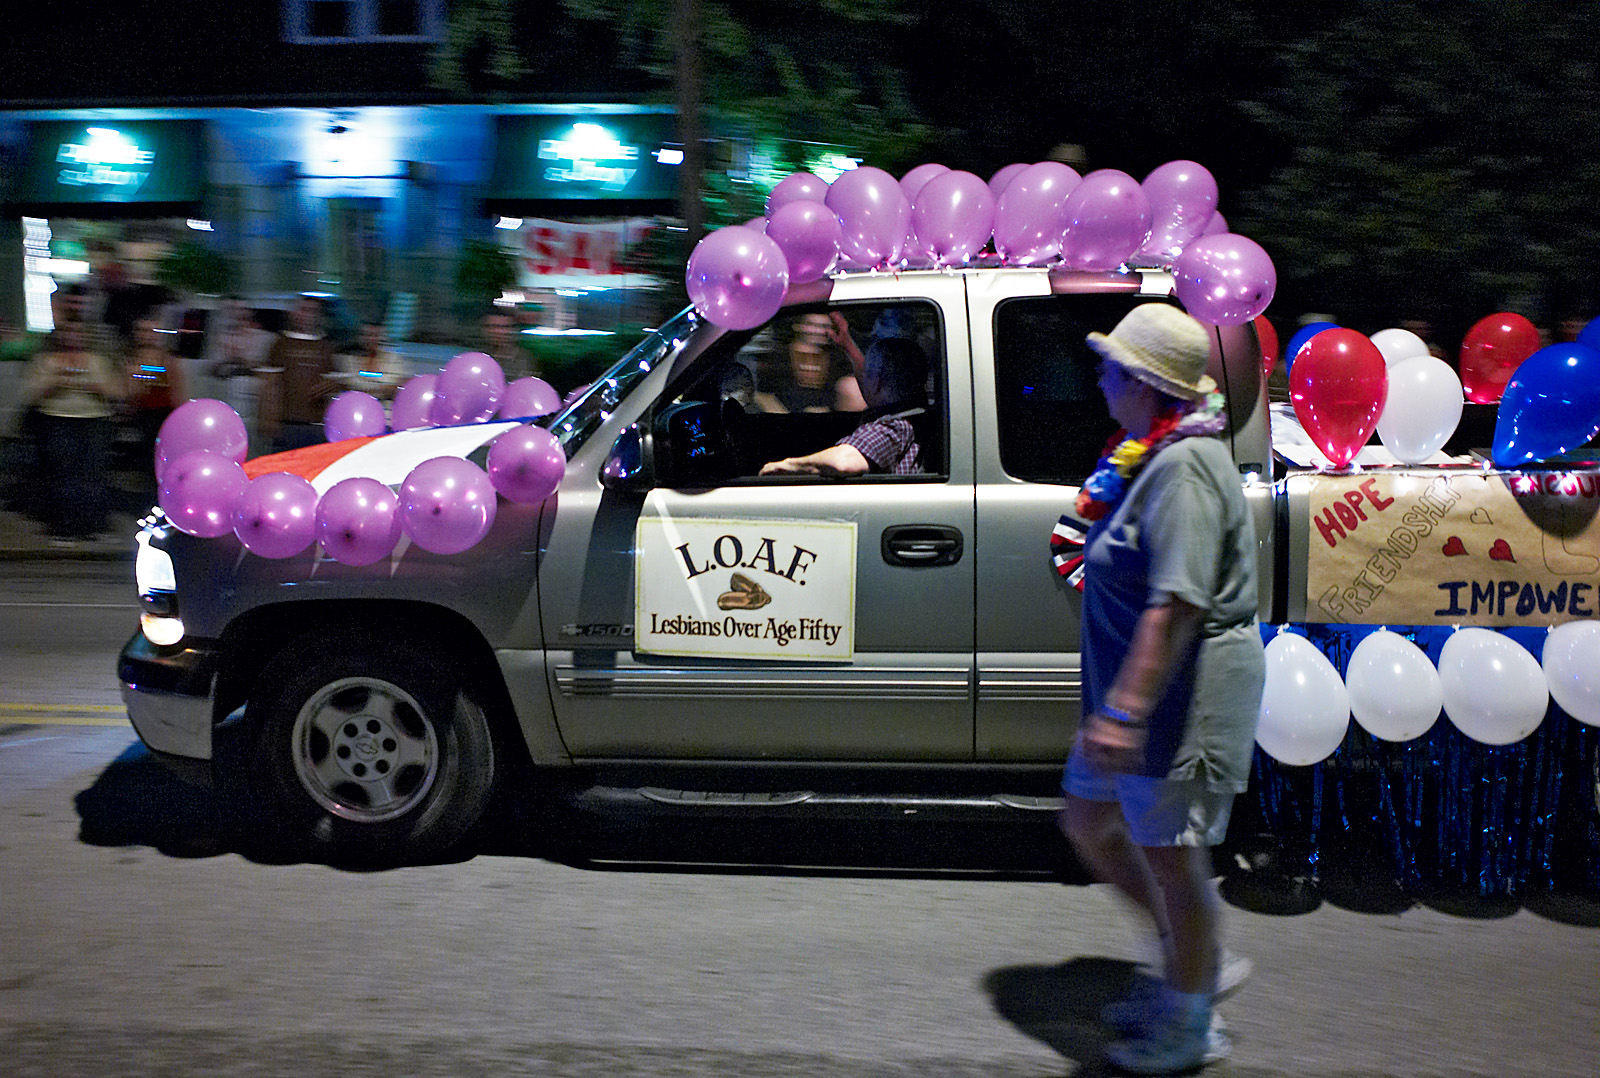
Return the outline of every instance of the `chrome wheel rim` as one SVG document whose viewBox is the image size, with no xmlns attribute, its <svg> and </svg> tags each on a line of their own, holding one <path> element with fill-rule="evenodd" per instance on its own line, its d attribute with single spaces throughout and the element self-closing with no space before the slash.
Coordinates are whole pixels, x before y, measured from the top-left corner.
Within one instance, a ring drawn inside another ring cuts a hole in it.
<svg viewBox="0 0 1600 1078">
<path fill-rule="evenodd" d="M 339 679 L 320 688 L 300 709 L 291 734 L 294 770 L 303 788 L 318 805 L 335 816 L 358 823 L 379 823 L 403 815 L 424 800 L 438 775 L 440 753 L 435 725 L 414 697 L 389 681 L 366 677 Z"/>
</svg>

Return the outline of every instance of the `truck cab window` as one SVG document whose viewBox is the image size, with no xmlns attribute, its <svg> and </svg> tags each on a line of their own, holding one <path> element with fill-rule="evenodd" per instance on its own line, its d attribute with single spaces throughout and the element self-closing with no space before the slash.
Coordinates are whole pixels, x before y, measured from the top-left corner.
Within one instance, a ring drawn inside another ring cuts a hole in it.
<svg viewBox="0 0 1600 1078">
<path fill-rule="evenodd" d="M 1097 385 L 1098 358 L 1084 341 L 1090 331 L 1108 332 L 1131 308 L 1151 298 L 1130 293 L 1090 294 L 1019 298 L 1006 301 L 995 310 L 994 338 L 999 448 L 1002 466 L 1008 475 L 1031 482 L 1079 485 L 1093 470 L 1114 428 Z"/>
<path fill-rule="evenodd" d="M 804 457 L 856 437 L 865 425 L 891 432 L 883 445 L 872 441 L 866 473 L 845 478 L 867 481 L 939 478 L 947 472 L 944 338 L 936 306 L 929 302 L 903 301 L 789 308 L 757 332 L 729 335 L 711 347 L 681 387 L 672 392 L 653 420 L 658 478 L 665 485 L 682 487 L 771 482 L 838 482 L 841 476 L 823 473 L 760 474 L 769 462 Z"/>
</svg>

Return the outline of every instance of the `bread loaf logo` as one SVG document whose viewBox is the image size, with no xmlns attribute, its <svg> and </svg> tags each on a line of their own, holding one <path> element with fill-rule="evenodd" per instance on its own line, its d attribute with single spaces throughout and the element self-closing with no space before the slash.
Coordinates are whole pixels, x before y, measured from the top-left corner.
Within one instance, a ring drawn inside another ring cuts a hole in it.
<svg viewBox="0 0 1600 1078">
<path fill-rule="evenodd" d="M 730 590 L 719 595 L 716 606 L 723 610 L 732 610 L 736 609 L 751 610 L 759 609 L 771 603 L 771 597 L 759 584 L 740 573 L 733 573 L 730 582 Z"/>
</svg>

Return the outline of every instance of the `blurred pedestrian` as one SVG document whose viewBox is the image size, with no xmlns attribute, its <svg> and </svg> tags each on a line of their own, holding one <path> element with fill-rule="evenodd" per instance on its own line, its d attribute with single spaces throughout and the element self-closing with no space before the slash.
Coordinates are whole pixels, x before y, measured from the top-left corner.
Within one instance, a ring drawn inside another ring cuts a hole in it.
<svg viewBox="0 0 1600 1078">
<path fill-rule="evenodd" d="M 398 353 L 387 344 L 383 323 L 367 322 L 362 325 L 356 347 L 340 353 L 337 361 L 344 388 L 359 390 L 370 394 L 382 401 L 390 401 L 406 379 L 405 365 Z"/>
<path fill-rule="evenodd" d="M 1400 321 L 1398 327 L 1414 334 L 1422 340 L 1426 346 L 1430 355 L 1435 358 L 1446 359 L 1446 354 L 1443 348 L 1435 339 L 1435 330 L 1430 320 L 1419 318 L 1408 318 Z"/>
<path fill-rule="evenodd" d="M 212 335 L 207 352 L 210 360 L 208 372 L 215 383 L 221 399 L 235 410 L 244 422 L 252 446 L 259 446 L 260 436 L 257 432 L 257 415 L 261 377 L 257 369 L 267 365 L 267 359 L 277 335 L 261 326 L 257 310 L 232 296 L 218 312 L 219 324 L 217 332 Z"/>
<path fill-rule="evenodd" d="M 127 388 L 126 413 L 136 436 L 137 460 L 145 466 L 153 459 L 154 446 L 161 424 L 176 406 L 188 399 L 182 366 L 173 353 L 176 337 L 175 332 L 161 328 L 154 318 L 147 315 L 134 323 L 134 343 L 123 358 L 122 375 L 124 384 Z"/>
<path fill-rule="evenodd" d="M 508 382 L 525 376 L 538 375 L 539 371 L 531 356 L 518 342 L 520 331 L 511 314 L 504 309 L 495 307 L 483 316 L 481 326 L 484 351 L 499 364 Z"/>
<path fill-rule="evenodd" d="M 45 525 L 54 541 L 65 544 L 92 537 L 104 529 L 108 505 L 106 472 L 113 431 L 112 419 L 116 405 L 124 398 L 124 385 L 105 357 L 89 350 L 83 321 L 63 320 L 31 362 L 23 392 L 24 404 L 34 409 L 38 439 L 39 481 L 44 491 L 40 506 Z"/>
<path fill-rule="evenodd" d="M 1234 795 L 1246 789 L 1265 667 L 1257 620 L 1256 541 L 1236 471 L 1219 434 L 1224 427 L 1220 395 L 1204 372 L 1210 349 L 1205 328 L 1175 307 L 1152 302 L 1133 309 L 1109 334 L 1091 333 L 1087 342 L 1102 358 L 1100 386 L 1112 416 L 1122 426 L 1078 497 L 1077 515 L 1091 523 L 1085 540 L 1082 618 L 1083 723 L 1065 770 L 1062 827 L 1085 864 L 1129 899 L 1147 918 L 1165 966 L 1160 981 L 1140 980 L 1133 996 L 1109 1005 L 1102 1016 L 1124 1039 L 1107 1048 L 1107 1059 L 1125 1070 L 1147 1074 L 1177 1073 L 1228 1053 L 1227 1035 L 1213 1020 L 1213 1003 L 1248 972 L 1241 958 L 1223 978 L 1219 902 L 1212 888 L 1209 848 L 1224 838 Z"/>
<path fill-rule="evenodd" d="M 323 420 L 327 402 L 341 390 L 332 343 L 322 328 L 322 307 L 315 296 L 301 295 L 290 309 L 287 328 L 271 345 L 264 365 L 257 370 L 263 377 L 257 429 L 275 453 L 317 444 L 324 440 Z"/>
</svg>

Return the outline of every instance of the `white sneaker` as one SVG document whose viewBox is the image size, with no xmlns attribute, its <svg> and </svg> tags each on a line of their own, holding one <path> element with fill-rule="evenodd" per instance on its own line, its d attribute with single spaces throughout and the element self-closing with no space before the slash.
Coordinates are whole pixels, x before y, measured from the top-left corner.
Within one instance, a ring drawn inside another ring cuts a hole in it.
<svg viewBox="0 0 1600 1078">
<path fill-rule="evenodd" d="M 1220 956 L 1216 990 L 1213 998 L 1214 1002 L 1220 1002 L 1230 997 L 1240 989 L 1253 973 L 1253 960 L 1224 947 Z M 1163 978 L 1163 960 L 1146 960 L 1136 968 L 1136 975 L 1159 983 Z"/>
</svg>

